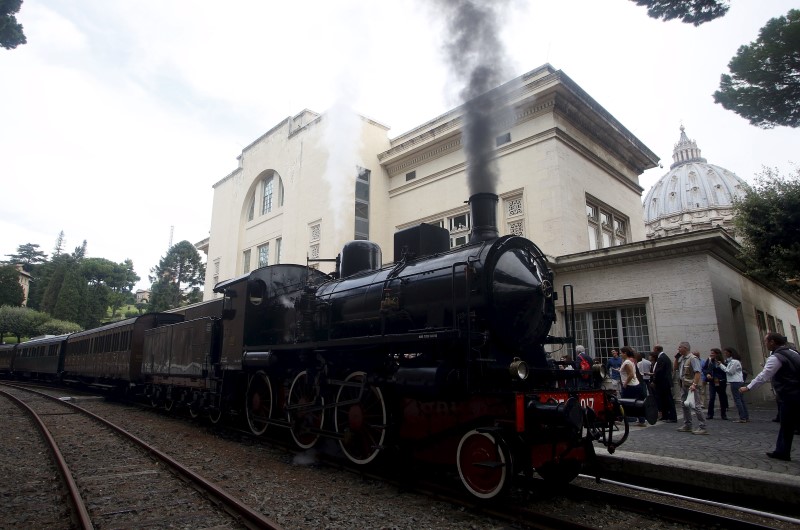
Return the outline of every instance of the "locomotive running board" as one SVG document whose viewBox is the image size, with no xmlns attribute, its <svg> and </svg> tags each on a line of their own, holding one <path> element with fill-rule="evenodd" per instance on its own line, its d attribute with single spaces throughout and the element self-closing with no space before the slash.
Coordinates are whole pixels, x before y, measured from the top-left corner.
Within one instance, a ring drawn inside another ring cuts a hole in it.
<svg viewBox="0 0 800 530">
<path fill-rule="evenodd" d="M 422 340 L 450 340 L 462 338 L 462 331 L 455 329 L 446 329 L 440 330 L 433 329 L 429 330 L 419 330 L 412 332 L 397 334 L 376 335 L 300 343 L 247 346 L 247 352 L 265 351 L 274 351 L 295 350 L 299 349 L 308 350 L 364 345 L 373 345 L 380 343 L 416 342 Z"/>
</svg>

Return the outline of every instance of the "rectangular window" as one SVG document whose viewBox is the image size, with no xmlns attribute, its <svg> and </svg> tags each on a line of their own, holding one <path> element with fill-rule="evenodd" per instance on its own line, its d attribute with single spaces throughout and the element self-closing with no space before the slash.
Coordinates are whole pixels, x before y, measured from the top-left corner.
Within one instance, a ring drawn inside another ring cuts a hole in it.
<svg viewBox="0 0 800 530">
<path fill-rule="evenodd" d="M 451 237 L 450 240 L 450 244 L 451 248 L 464 245 L 467 244 L 467 237 L 468 236 L 464 235 L 463 236 Z"/>
<path fill-rule="evenodd" d="M 282 255 L 282 238 L 277 238 L 276 241 L 276 264 L 279 264 L 283 262 Z"/>
<path fill-rule="evenodd" d="M 266 243 L 257 247 L 258 255 L 258 266 L 261 267 L 267 266 L 269 263 L 269 243 Z"/>
<path fill-rule="evenodd" d="M 767 314 L 767 319 L 768 331 L 777 331 L 777 328 L 774 316 Z"/>
<path fill-rule="evenodd" d="M 243 252 L 242 259 L 242 273 L 245 274 L 250 272 L 251 249 L 248 249 Z"/>
<path fill-rule="evenodd" d="M 766 318 L 765 320 L 765 315 L 762 311 L 756 310 L 756 315 L 757 325 L 759 332 L 759 342 L 761 346 L 762 354 L 763 357 L 767 357 L 769 353 L 766 349 L 763 339 L 767 332 L 768 332 Z"/>
<path fill-rule="evenodd" d="M 411 172 L 406 173 L 405 178 L 406 182 L 413 180 L 416 178 L 416 173 L 415 171 L 411 171 Z"/>
<path fill-rule="evenodd" d="M 220 258 L 213 261 L 213 269 L 212 284 L 215 285 L 219 282 Z"/>
<path fill-rule="evenodd" d="M 790 324 L 791 336 L 795 350 L 796 349 L 800 346 L 800 344 L 798 344 L 798 334 L 796 326 Z"/>
<path fill-rule="evenodd" d="M 359 167 L 356 181 L 355 202 L 354 240 L 365 240 L 369 239 L 369 185 L 370 171 Z"/>
<path fill-rule="evenodd" d="M 451 232 L 456 231 L 469 230 L 470 226 L 470 213 L 463 213 L 449 218 L 449 228 Z"/>
<path fill-rule="evenodd" d="M 646 309 L 644 305 L 580 312 L 575 314 L 575 332 L 576 344 L 584 345 L 591 354 L 605 362 L 608 358 L 612 349 L 619 349 L 623 346 L 629 346 L 640 352 L 649 352 L 651 349 Z M 570 353 L 574 354 L 574 348 L 570 347 Z"/>
<path fill-rule="evenodd" d="M 778 333 L 779 333 L 783 336 L 785 336 L 785 332 L 784 327 L 782 320 L 778 319 L 776 319 L 776 329 Z"/>
<path fill-rule="evenodd" d="M 511 136 L 510 132 L 503 134 L 496 137 L 496 147 L 498 147 L 505 144 L 510 142 L 511 140 Z"/>
<path fill-rule="evenodd" d="M 319 241 L 321 237 L 321 228 L 320 224 L 315 224 L 310 226 L 309 233 L 309 241 L 312 242 Z"/>
<path fill-rule="evenodd" d="M 607 248 L 626 244 L 628 239 L 627 230 L 629 223 L 628 219 L 620 214 L 615 213 L 604 205 L 591 201 L 587 199 L 586 209 L 588 228 L 588 237 L 590 250 L 595 250 L 601 248 Z"/>
<path fill-rule="evenodd" d="M 262 210 L 261 214 L 263 215 L 272 211 L 273 201 L 274 184 L 274 180 L 271 176 L 263 180 L 263 197 Z"/>
</svg>

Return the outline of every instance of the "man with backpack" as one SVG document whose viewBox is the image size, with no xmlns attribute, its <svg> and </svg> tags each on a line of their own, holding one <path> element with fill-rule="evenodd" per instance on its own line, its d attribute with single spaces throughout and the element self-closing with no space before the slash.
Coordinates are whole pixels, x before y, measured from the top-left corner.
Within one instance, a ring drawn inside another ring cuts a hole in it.
<svg viewBox="0 0 800 530">
<path fill-rule="evenodd" d="M 577 345 L 575 349 L 576 354 L 575 369 L 580 371 L 580 387 L 587 388 L 591 387 L 592 360 L 588 353 L 587 354 L 583 345 Z"/>
<path fill-rule="evenodd" d="M 795 430 L 800 424 L 800 353 L 788 347 L 786 337 L 776 332 L 769 332 L 765 337 L 764 341 L 771 354 L 766 360 L 763 370 L 746 386 L 742 386 L 739 390 L 742 394 L 756 388 L 771 380 L 778 402 L 780 427 L 774 451 L 765 453 L 770 458 L 786 461 L 791 461 L 791 447 Z"/>
</svg>

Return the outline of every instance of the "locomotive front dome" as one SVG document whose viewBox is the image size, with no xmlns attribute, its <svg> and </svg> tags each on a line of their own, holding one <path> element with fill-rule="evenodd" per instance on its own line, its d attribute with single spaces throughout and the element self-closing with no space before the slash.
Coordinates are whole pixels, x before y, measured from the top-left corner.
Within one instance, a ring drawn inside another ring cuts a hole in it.
<svg viewBox="0 0 800 530">
<path fill-rule="evenodd" d="M 507 236 L 496 241 L 487 254 L 484 266 L 486 284 L 488 316 L 494 339 L 512 349 L 523 351 L 533 344 L 541 344 L 547 336 L 555 317 L 552 274 L 542 253 L 536 245 L 523 237 Z"/>
</svg>

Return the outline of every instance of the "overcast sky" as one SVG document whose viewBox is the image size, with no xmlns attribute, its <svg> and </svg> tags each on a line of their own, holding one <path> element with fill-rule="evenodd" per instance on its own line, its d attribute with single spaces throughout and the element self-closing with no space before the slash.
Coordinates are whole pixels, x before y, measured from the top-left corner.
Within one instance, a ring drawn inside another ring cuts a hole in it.
<svg viewBox="0 0 800 530">
<path fill-rule="evenodd" d="M 358 112 L 391 127 L 392 138 L 457 106 L 457 89 L 446 69 L 441 47 L 444 23 L 431 8 L 432 0 L 293 0 L 289 2 L 257 0 L 216 2 L 197 0 L 25 0 L 18 16 L 29 43 L 0 52 L 0 257 L 15 252 L 20 243 L 36 243 L 50 255 L 59 231 L 64 230 L 68 252 L 88 240 L 88 255 L 120 262 L 131 257 L 144 289 L 149 271 L 167 251 L 172 226 L 174 244 L 184 239 L 194 243 L 209 235 L 213 184 L 235 169 L 240 150 L 282 120 L 306 108 L 322 113 L 343 97 Z M 663 169 L 651 169 L 640 178 L 645 191 L 667 171 L 682 122 L 709 162 L 729 169 L 751 183 L 764 164 L 789 174 L 799 161 L 800 129 L 759 129 L 713 102 L 712 94 L 739 46 L 755 40 L 766 21 L 798 6 L 795 0 L 733 0 L 728 16 L 699 27 L 653 20 L 630 0 L 511 0 L 502 36 L 515 76 L 547 63 L 566 73 L 662 159 Z"/>
</svg>

